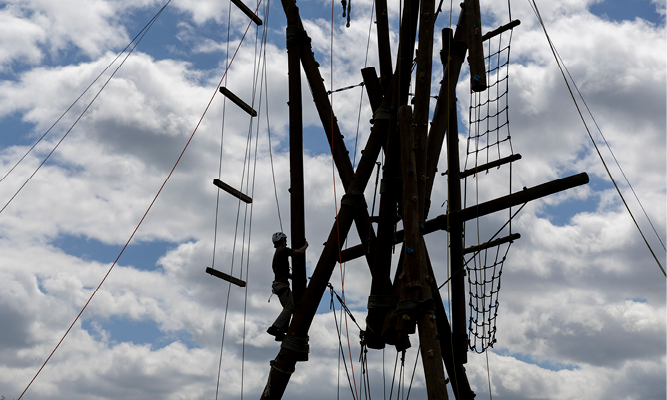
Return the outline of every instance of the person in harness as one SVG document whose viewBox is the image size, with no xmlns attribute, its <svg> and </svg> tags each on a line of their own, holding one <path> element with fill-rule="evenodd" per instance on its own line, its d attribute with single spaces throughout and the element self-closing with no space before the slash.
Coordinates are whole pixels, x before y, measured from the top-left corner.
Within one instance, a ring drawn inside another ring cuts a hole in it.
<svg viewBox="0 0 667 400">
<path fill-rule="evenodd" d="M 272 266 L 275 277 L 272 286 L 273 293 L 277 295 L 283 308 L 282 312 L 278 316 L 272 326 L 268 328 L 267 333 L 275 337 L 275 341 L 282 341 L 288 328 L 291 317 L 294 312 L 294 302 L 288 279 L 292 278 L 288 257 L 304 254 L 308 246 L 307 240 L 304 246 L 299 249 L 292 249 L 287 246 L 287 236 L 282 232 L 273 233 L 272 239 L 275 249 Z"/>
</svg>

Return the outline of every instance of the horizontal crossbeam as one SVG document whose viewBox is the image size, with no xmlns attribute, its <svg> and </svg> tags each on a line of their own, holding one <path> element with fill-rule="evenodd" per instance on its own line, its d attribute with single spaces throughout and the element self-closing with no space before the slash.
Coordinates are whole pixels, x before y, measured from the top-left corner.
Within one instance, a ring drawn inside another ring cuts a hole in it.
<svg viewBox="0 0 667 400">
<path fill-rule="evenodd" d="M 244 194 L 238 190 L 218 179 L 214 179 L 213 184 L 219 188 L 229 193 L 235 197 L 246 203 L 252 203 L 252 198 Z"/>
<path fill-rule="evenodd" d="M 479 245 L 471 246 L 463 250 L 463 254 L 467 254 L 481 251 L 486 249 L 504 244 L 521 238 L 521 235 L 517 233 L 488 242 L 483 243 Z"/>
<path fill-rule="evenodd" d="M 262 20 L 251 10 L 240 0 L 231 0 L 236 6 L 250 18 L 259 26 L 263 25 L 262 24 Z"/>
<path fill-rule="evenodd" d="M 508 163 L 516 161 L 522 158 L 520 154 L 515 154 L 508 157 L 502 158 L 485 164 L 479 165 L 474 168 L 468 169 L 460 173 L 460 178 L 462 179 L 475 174 L 481 172 L 488 170 L 492 168 L 501 166 Z"/>
<path fill-rule="evenodd" d="M 529 189 L 525 187 L 523 191 L 504 196 L 497 199 L 482 203 L 476 206 L 468 207 L 452 215 L 443 214 L 425 222 L 422 231 L 424 235 L 440 230 L 447 230 L 448 224 L 448 219 L 456 218 L 463 222 L 535 200 L 562 191 L 589 183 L 589 177 L 585 172 L 580 174 L 548 182 Z M 344 262 L 354 259 L 364 254 L 360 244 L 349 248 L 341 252 L 341 257 Z M 394 243 L 399 243 L 403 242 L 404 236 L 403 230 L 396 232 Z"/>
<path fill-rule="evenodd" d="M 494 37 L 500 34 L 517 26 L 521 24 L 520 20 L 514 20 L 509 23 L 498 28 L 492 31 L 487 32 L 487 33 L 482 36 L 482 41 L 485 41 Z"/>
<path fill-rule="evenodd" d="M 206 268 L 206 273 L 210 273 L 209 274 L 229 282 L 234 284 L 240 287 L 244 287 L 246 286 L 246 282 L 242 280 L 209 267 Z"/>
<path fill-rule="evenodd" d="M 257 116 L 257 112 L 253 108 L 238 97 L 226 88 L 221 86 L 219 90 L 224 95 L 244 111 L 253 117 Z"/>
</svg>

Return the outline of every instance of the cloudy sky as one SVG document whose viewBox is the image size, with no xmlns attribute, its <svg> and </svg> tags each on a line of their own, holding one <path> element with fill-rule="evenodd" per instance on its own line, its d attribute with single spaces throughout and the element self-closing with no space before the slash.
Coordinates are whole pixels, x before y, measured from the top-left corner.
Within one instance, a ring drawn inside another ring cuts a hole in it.
<svg viewBox="0 0 667 400">
<path fill-rule="evenodd" d="M 224 0 L 172 0 L 98 97 L 99 92 L 128 53 L 113 61 L 164 4 L 163 0 L 21 0 L 0 2 L 0 207 L 0 218 L 0 397 L 18 399 L 121 253 L 193 133 L 247 27 L 248 19 Z M 265 332 L 281 308 L 270 292 L 271 233 L 283 229 L 289 234 L 286 21 L 279 2 L 260 4 L 261 29 L 251 26 L 227 75 L 227 87 L 258 109 L 259 116 L 253 119 L 217 95 L 173 174 L 100 290 L 24 396 L 30 399 L 215 399 L 224 326 L 219 398 L 258 398 L 279 347 Z M 522 20 L 512 37 L 509 98 L 512 147 L 524 157 L 513 166 L 513 190 L 586 171 L 592 180 L 589 185 L 528 204 L 513 221 L 512 230 L 523 236 L 511 246 L 503 271 L 495 348 L 487 356 L 470 354 L 466 372 L 478 398 L 510 399 L 664 399 L 666 395 L 666 331 L 665 279 L 606 174 L 574 106 L 538 22 L 527 1 L 511 3 L 511 18 Z M 601 151 L 647 238 L 664 268 L 666 220 L 666 8 L 663 0 L 566 0 L 537 3 L 552 39 L 660 237 L 659 241 L 608 150 Z M 363 66 L 378 66 L 370 0 L 355 0 L 348 29 L 335 2 L 333 61 L 330 56 L 331 3 L 317 0 L 298 1 L 327 89 L 359 84 Z M 312 271 L 335 216 L 334 180 L 328 146 L 304 81 L 305 156 L 307 264 Z M 317 386 L 322 398 L 352 398 L 338 355 L 338 337 L 326 293 L 310 332 L 311 362 L 298 364 L 285 397 L 308 400 Z M 356 158 L 369 133 L 370 106 L 360 87 L 335 94 L 333 104 L 351 156 Z M 358 322 L 364 321 L 370 278 L 363 261 L 345 265 L 347 302 Z M 396 350 L 369 351 L 369 377 L 374 397 L 389 396 Z M 447 279 L 446 232 L 432 234 L 427 240 L 439 283 Z M 507 2 L 482 0 L 483 33 L 509 21 Z M 479 177 L 481 199 L 508 192 L 505 169 Z M 253 195 L 252 209 L 220 192 L 216 233 L 217 190 L 210 182 L 220 174 L 222 180 Z M 460 143 L 465 146 L 469 98 L 466 66 L 458 95 L 461 120 Z M 247 292 L 204 273 L 215 257 L 215 268 L 248 281 Z M 504 212 L 481 221 L 479 241 L 486 241 L 507 220 Z M 432 215 L 445 213 L 446 180 L 438 175 L 434 187 Z M 350 320 L 349 333 L 356 380 L 359 386 L 358 329 Z M 409 385 L 418 344 L 416 337 L 405 358 L 404 385 Z M 396 51 L 399 2 L 391 1 L 392 51 Z M 424 377 L 418 366 L 410 396 L 424 398 Z M 450 25 L 449 4 L 444 4 L 435 32 Z M 435 58 L 432 91 L 436 95 L 443 68 Z M 466 246 L 478 243 L 475 223 L 469 226 Z M 337 268 L 330 283 L 341 293 L 341 274 Z M 50 131 L 11 173 L 7 174 L 46 131 Z M 602 140 L 589 115 L 585 117 L 596 142 Z M 33 173 L 66 134 L 62 142 L 32 179 Z M 78 102 L 49 130 L 92 82 Z M 373 179 L 365 196 L 372 203 Z M 434 56 L 443 46 L 437 34 Z"/>
</svg>

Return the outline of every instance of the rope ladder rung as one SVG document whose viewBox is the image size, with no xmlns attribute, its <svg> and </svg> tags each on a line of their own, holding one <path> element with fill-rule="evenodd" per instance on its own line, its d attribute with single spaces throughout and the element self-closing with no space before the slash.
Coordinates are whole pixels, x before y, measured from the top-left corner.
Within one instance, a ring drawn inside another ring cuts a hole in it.
<svg viewBox="0 0 667 400">
<path fill-rule="evenodd" d="M 206 273 L 224 280 L 234 284 L 240 287 L 244 287 L 246 286 L 246 282 L 240 279 L 236 278 L 232 276 L 215 269 L 208 267 L 206 269 Z"/>
<path fill-rule="evenodd" d="M 219 179 L 214 179 L 213 184 L 219 188 L 227 192 L 237 198 L 246 203 L 252 203 L 252 198 L 248 196 L 240 191 L 232 187 Z"/>
</svg>

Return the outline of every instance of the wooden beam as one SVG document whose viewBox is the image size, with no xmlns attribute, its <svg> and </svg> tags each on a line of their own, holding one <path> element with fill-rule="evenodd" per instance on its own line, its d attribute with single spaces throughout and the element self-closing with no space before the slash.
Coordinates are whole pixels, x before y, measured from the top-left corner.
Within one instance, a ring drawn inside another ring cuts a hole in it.
<svg viewBox="0 0 667 400">
<path fill-rule="evenodd" d="M 372 111 L 375 113 L 380 106 L 384 97 L 382 87 L 379 79 L 377 75 L 374 67 L 368 67 L 361 70 L 363 80 L 371 106 Z"/>
<path fill-rule="evenodd" d="M 389 93 L 387 90 L 389 81 L 393 75 L 392 70 L 392 66 L 389 29 L 388 17 L 387 0 L 375 0 L 377 39 L 378 37 L 378 49 L 381 83 L 385 93 Z"/>
<path fill-rule="evenodd" d="M 438 283 L 436 279 L 428 252 L 426 252 L 426 256 L 427 270 L 430 277 L 430 286 L 435 305 L 435 313 L 438 333 L 440 338 L 441 355 L 450 378 L 450 383 L 456 400 L 472 400 L 475 396 L 471 390 L 465 369 L 461 363 L 455 363 L 454 354 L 452 347 L 452 336 L 451 327 L 448 320 L 440 292 Z"/>
<path fill-rule="evenodd" d="M 510 156 L 493 161 L 485 164 L 479 165 L 474 168 L 468 169 L 460 173 L 460 178 L 463 179 L 474 174 L 488 170 L 492 168 L 501 166 L 508 163 L 516 161 L 523 157 L 519 154 L 515 154 Z M 446 171 L 443 175 L 447 175 Z"/>
<path fill-rule="evenodd" d="M 456 216 L 464 222 L 508 208 L 513 207 L 562 191 L 567 190 L 588 183 L 588 177 L 586 173 L 583 173 L 573 176 L 548 182 L 532 188 L 527 188 L 522 191 L 502 197 L 498 199 L 483 203 L 478 206 L 471 206 L 460 211 Z M 453 219 L 454 215 L 443 214 L 429 220 L 424 223 L 424 234 L 429 234 L 441 230 L 447 230 L 447 218 Z M 350 247 L 342 252 L 343 260 L 350 261 L 354 259 L 356 254 L 360 251 L 358 245 Z M 404 234 L 404 230 L 396 231 L 394 244 L 403 242 Z"/>
<path fill-rule="evenodd" d="M 494 30 L 488 32 L 482 36 L 482 41 L 485 41 L 490 39 L 508 30 L 512 29 L 517 26 L 521 24 L 520 20 L 514 20 L 509 23 L 498 28 Z"/>
<path fill-rule="evenodd" d="M 420 223 L 424 223 L 424 209 L 425 189 L 427 178 L 426 172 L 427 142 L 430 102 L 433 50 L 435 0 L 421 0 L 419 24 L 419 47 L 416 57 L 416 69 L 415 84 L 414 109 L 412 123 L 414 134 L 414 149 L 416 165 L 415 169 L 418 188 L 418 206 Z"/>
<path fill-rule="evenodd" d="M 585 173 L 581 173 L 576 175 L 565 178 L 554 180 L 529 189 L 525 187 L 523 191 L 501 197 L 497 199 L 485 202 L 475 206 L 468 207 L 453 215 L 452 217 L 465 221 L 506 209 L 562 191 L 589 183 L 589 176 Z"/>
<path fill-rule="evenodd" d="M 479 0 L 464 0 L 464 7 L 462 11 L 465 15 L 466 42 L 470 53 L 468 58 L 470 69 L 470 80 L 471 90 L 475 92 L 481 92 L 487 89 L 485 58 L 483 50 L 481 28 L 482 30 L 480 7 Z"/>
<path fill-rule="evenodd" d="M 463 261 L 463 227 L 464 221 L 460 219 L 449 218 L 445 220 L 450 235 L 450 252 L 452 275 L 451 289 L 452 293 L 452 326 L 454 350 L 454 356 L 457 362 L 465 364 L 467 360 L 468 343 L 465 294 L 465 277 L 461 270 L 464 268 Z M 449 213 L 456 215 L 461 209 L 461 196 L 460 167 L 458 141 L 458 123 L 456 102 L 451 105 L 447 138 L 448 158 L 448 191 Z"/>
<path fill-rule="evenodd" d="M 214 276 L 234 284 L 240 287 L 244 287 L 246 286 L 246 282 L 240 279 L 234 277 L 212 268 L 208 267 L 206 269 L 206 273 L 207 273 Z"/>
<path fill-rule="evenodd" d="M 385 163 L 383 169 L 383 176 L 380 192 L 380 199 L 378 225 L 378 235 L 374 251 L 374 262 L 370 296 L 385 295 L 391 288 L 390 272 L 394 239 L 393 235 L 396 219 L 396 206 L 399 195 L 400 186 L 396 178 L 400 173 L 397 166 L 400 162 L 400 139 L 398 134 L 396 112 L 399 106 L 407 104 L 407 94 L 410 81 L 412 61 L 412 55 L 414 51 L 419 2 L 415 0 L 409 0 L 405 4 L 400 35 L 400 41 L 397 64 L 390 88 L 386 90 L 385 100 L 383 104 L 381 118 L 376 117 L 373 129 L 382 129 L 388 131 L 385 148 Z M 384 325 L 386 310 L 382 308 L 368 308 L 366 341 L 369 348 L 378 349 L 384 348 L 385 342 L 380 336 Z"/>
<path fill-rule="evenodd" d="M 257 116 L 257 112 L 249 105 L 242 100 L 225 87 L 221 86 L 219 90 L 224 95 L 244 111 L 253 117 Z"/>
<path fill-rule="evenodd" d="M 252 198 L 244 194 L 238 190 L 225 183 L 219 179 L 214 179 L 213 184 L 219 188 L 229 193 L 235 197 L 246 203 L 252 203 Z"/>
<path fill-rule="evenodd" d="M 501 245 L 505 243 L 511 242 L 520 238 L 521 238 L 521 234 L 516 233 L 505 237 L 493 240 L 494 241 L 487 242 L 481 243 L 483 244 L 468 247 L 463 250 L 463 255 L 467 254 L 477 252 L 493 247 Z"/>
<path fill-rule="evenodd" d="M 403 266 L 405 274 L 399 283 L 401 288 L 400 293 L 399 304 L 428 304 L 428 300 L 432 300 L 432 294 L 427 280 L 431 277 L 427 275 L 425 259 L 426 249 L 420 229 L 420 206 L 422 202 L 419 196 L 419 190 L 418 159 L 425 154 L 415 150 L 416 136 L 410 106 L 402 106 L 399 111 L 401 142 L 401 172 L 403 180 L 403 221 L 406 232 L 404 262 Z M 397 331 L 413 332 L 412 326 L 417 323 L 428 400 L 448 399 L 442 360 L 440 360 L 441 351 L 434 309 L 409 311 L 405 314 L 400 315 L 397 324 Z M 433 2 L 429 0 L 424 0 L 422 6 L 426 3 L 426 9 L 422 8 L 422 21 L 434 6 Z"/>
<path fill-rule="evenodd" d="M 293 249 L 298 249 L 305 245 L 305 211 L 304 188 L 303 141 L 301 76 L 301 52 L 299 42 L 299 38 L 305 34 L 299 26 L 298 10 L 294 7 L 287 16 L 288 24 L 286 31 L 286 42 L 288 57 L 289 132 L 290 188 L 290 210 L 291 232 L 291 245 Z M 307 286 L 306 261 L 305 253 L 292 256 L 292 287 L 295 304 L 299 302 Z"/>
<path fill-rule="evenodd" d="M 254 22 L 259 26 L 263 25 L 262 24 L 262 20 L 251 10 L 240 0 L 232 0 L 232 2 Z"/>
</svg>

